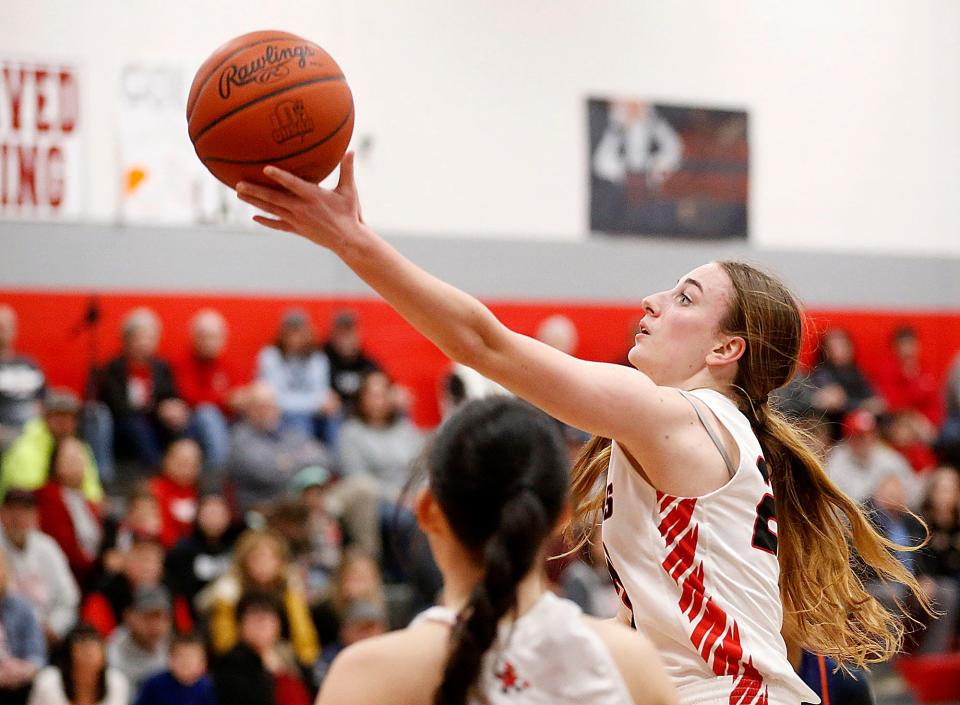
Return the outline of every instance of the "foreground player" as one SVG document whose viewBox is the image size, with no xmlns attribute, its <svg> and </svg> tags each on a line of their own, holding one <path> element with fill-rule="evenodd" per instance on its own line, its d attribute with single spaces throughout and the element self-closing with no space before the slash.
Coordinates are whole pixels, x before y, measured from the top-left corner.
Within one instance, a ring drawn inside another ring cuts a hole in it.
<svg viewBox="0 0 960 705">
<path fill-rule="evenodd" d="M 429 485 L 416 499 L 417 515 L 444 578 L 444 606 L 428 609 L 405 630 L 356 643 L 336 660 L 323 685 L 317 705 L 402 703 L 410 705 L 460 705 L 464 703 L 550 703 L 554 705 L 675 705 L 677 696 L 650 641 L 621 625 L 583 616 L 576 604 L 556 597 L 545 589 L 545 544 L 564 512 L 569 484 L 565 447 L 553 420 L 519 400 L 502 396 L 469 403 L 441 427 L 427 454 Z"/>
<path fill-rule="evenodd" d="M 254 217 L 265 226 L 300 235 L 335 252 L 404 317 L 446 353 L 570 425 L 595 434 L 574 470 L 573 493 L 578 518 L 591 518 L 602 508 L 605 520 L 603 539 L 624 606 L 621 617 L 651 637 L 685 704 L 727 701 L 732 705 L 816 703 L 816 696 L 796 677 L 787 660 L 781 628 L 806 649 L 856 665 L 886 659 L 899 649 L 903 629 L 899 619 L 869 595 L 850 566 L 855 557 L 882 577 L 906 583 L 922 605 L 928 604 L 915 580 L 890 553 L 897 546 L 878 535 L 856 505 L 834 487 L 797 432 L 768 406 L 768 395 L 793 377 L 801 344 L 801 314 L 793 296 L 779 281 L 745 264 L 719 261 L 696 268 L 670 289 L 643 299 L 645 314 L 629 358 L 636 369 L 579 360 L 504 327 L 482 303 L 414 266 L 362 222 L 353 175 L 353 155 L 346 155 L 337 189 L 327 191 L 270 166 L 264 173 L 285 190 L 240 183 L 238 196 L 276 217 Z"/>
</svg>

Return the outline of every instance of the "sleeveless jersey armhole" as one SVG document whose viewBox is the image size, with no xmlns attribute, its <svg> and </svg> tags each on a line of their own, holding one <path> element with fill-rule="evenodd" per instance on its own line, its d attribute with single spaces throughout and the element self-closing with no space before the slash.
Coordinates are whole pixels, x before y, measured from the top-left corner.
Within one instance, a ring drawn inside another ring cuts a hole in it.
<svg viewBox="0 0 960 705">
<path fill-rule="evenodd" d="M 720 454 L 727 469 L 729 477 L 732 478 L 736 472 L 737 468 L 733 463 L 722 439 L 710 420 L 694 400 L 694 396 L 688 392 L 683 390 L 678 390 L 683 397 L 687 400 L 695 412 L 701 424 Z"/>
</svg>

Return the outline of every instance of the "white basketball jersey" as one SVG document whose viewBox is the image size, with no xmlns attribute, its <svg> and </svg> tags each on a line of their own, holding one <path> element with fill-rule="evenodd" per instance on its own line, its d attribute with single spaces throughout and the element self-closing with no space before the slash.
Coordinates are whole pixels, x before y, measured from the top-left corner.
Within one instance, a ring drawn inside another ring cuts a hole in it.
<svg viewBox="0 0 960 705">
<path fill-rule="evenodd" d="M 484 657 L 479 680 L 479 691 L 483 697 L 474 696 L 466 701 L 472 705 L 633 705 L 633 700 L 622 677 L 604 643 L 582 620 L 582 612 L 576 604 L 547 592 L 517 621 L 501 624 L 496 642 Z M 447 607 L 434 607 L 425 611 L 412 622 L 411 627 L 426 620 L 454 626 L 457 614 Z"/>
<path fill-rule="evenodd" d="M 696 390 L 690 394 L 704 403 L 736 440 L 741 461 L 729 481 L 721 488 L 698 498 L 673 497 L 655 489 L 635 470 L 619 445 L 614 441 L 607 476 L 607 492 L 602 535 L 609 568 L 623 604 L 631 611 L 634 626 L 653 641 L 678 692 L 681 705 L 712 703 L 728 705 L 794 705 L 801 702 L 818 703 L 820 698 L 799 679 L 790 666 L 781 634 L 782 619 L 774 501 L 760 447 L 748 420 L 729 398 L 712 390 Z"/>
</svg>

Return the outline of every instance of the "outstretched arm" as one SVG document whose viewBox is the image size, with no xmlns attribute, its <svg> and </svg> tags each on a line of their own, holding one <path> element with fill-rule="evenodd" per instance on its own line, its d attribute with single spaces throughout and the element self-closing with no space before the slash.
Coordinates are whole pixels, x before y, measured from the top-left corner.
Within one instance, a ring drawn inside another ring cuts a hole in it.
<svg viewBox="0 0 960 705">
<path fill-rule="evenodd" d="M 477 299 L 427 273 L 408 260 L 363 223 L 353 176 L 353 153 L 343 159 L 338 187 L 328 191 L 271 166 L 263 172 L 285 190 L 243 183 L 237 186 L 238 197 L 275 217 L 254 216 L 257 222 L 270 228 L 295 233 L 334 252 L 397 311 L 448 356 L 471 367 L 564 422 L 595 434 L 615 438 L 638 450 L 647 421 L 663 421 L 672 414 L 683 415 L 690 412 L 675 391 L 658 387 L 642 372 L 621 366 L 580 360 L 507 328 Z"/>
</svg>

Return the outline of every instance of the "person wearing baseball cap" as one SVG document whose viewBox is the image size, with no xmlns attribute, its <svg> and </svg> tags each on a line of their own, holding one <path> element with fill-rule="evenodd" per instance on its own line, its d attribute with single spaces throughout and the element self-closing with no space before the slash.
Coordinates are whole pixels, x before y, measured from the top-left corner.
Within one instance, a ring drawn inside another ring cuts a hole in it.
<svg viewBox="0 0 960 705">
<path fill-rule="evenodd" d="M 132 691 L 136 693 L 147 677 L 166 668 L 171 630 L 171 600 L 169 592 L 162 585 L 138 587 L 134 592 L 131 605 L 125 610 L 122 625 L 115 630 L 108 641 L 107 648 L 108 663 L 126 676 L 130 682 Z"/>
<path fill-rule="evenodd" d="M 826 470 L 836 485 L 852 499 L 860 503 L 865 502 L 884 479 L 890 475 L 896 475 L 902 479 L 909 505 L 913 506 L 919 497 L 920 488 L 906 459 L 880 440 L 876 415 L 865 409 L 857 409 L 844 417 L 842 422 L 843 440 L 830 451 L 825 464 Z"/>
<path fill-rule="evenodd" d="M 43 415 L 27 422 L 22 432 L 11 445 L 0 464 L 0 497 L 9 488 L 37 490 L 47 482 L 52 457 L 58 444 L 68 437 L 77 437 L 79 413 L 81 409 L 81 401 L 73 391 L 67 388 L 57 387 L 48 390 L 43 401 Z M 87 500 L 94 502 L 102 501 L 104 495 L 99 476 L 97 465 L 90 447 L 84 442 L 84 452 L 82 490 Z"/>
</svg>

